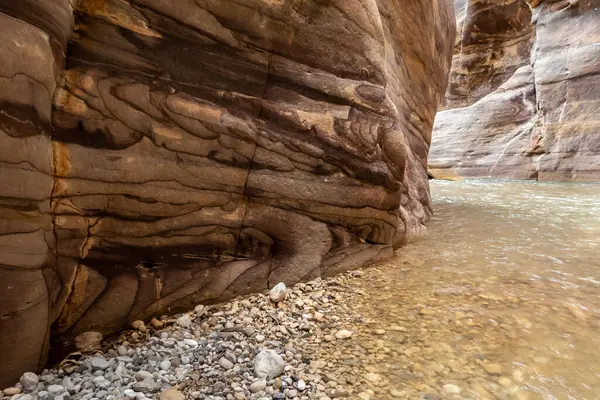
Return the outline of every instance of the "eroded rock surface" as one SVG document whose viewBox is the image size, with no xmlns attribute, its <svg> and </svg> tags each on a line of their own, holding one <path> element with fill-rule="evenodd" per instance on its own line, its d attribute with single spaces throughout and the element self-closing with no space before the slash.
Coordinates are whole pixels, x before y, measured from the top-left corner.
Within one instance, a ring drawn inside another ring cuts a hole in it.
<svg viewBox="0 0 600 400">
<path fill-rule="evenodd" d="M 50 330 L 59 344 L 83 332 L 111 332 L 156 314 L 263 289 L 279 281 L 290 283 L 331 274 L 391 255 L 392 248 L 419 234 L 430 213 L 426 163 L 434 115 L 445 90 L 455 32 L 453 11 L 449 1 L 415 0 L 408 3 L 397 0 L 296 1 L 54 0 L 0 1 L 0 157 L 0 352 L 0 386 L 10 385 L 24 370 L 35 370 L 44 361 Z"/>
<path fill-rule="evenodd" d="M 437 115 L 429 161 L 431 173 L 438 177 L 494 177 L 543 180 L 600 181 L 600 57 L 600 0 L 566 1 L 526 0 L 456 0 L 456 7 L 458 36 L 444 111 Z"/>
</svg>

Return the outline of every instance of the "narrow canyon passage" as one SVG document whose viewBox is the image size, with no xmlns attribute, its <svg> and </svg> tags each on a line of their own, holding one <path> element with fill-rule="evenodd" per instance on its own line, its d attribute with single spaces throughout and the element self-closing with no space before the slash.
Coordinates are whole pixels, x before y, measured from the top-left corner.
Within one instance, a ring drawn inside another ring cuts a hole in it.
<svg viewBox="0 0 600 400">
<path fill-rule="evenodd" d="M 600 399 L 600 184 L 600 159 L 600 0 L 0 0 L 0 400 L 373 400 Z M 433 179 L 487 178 L 536 180 L 540 182 L 485 181 L 429 182 Z"/>
<path fill-rule="evenodd" d="M 432 192 L 436 213 L 429 225 L 426 237 L 402 249 L 396 257 L 366 271 L 362 278 L 353 280 L 349 292 L 355 292 L 349 306 L 363 321 L 361 331 L 350 348 L 343 352 L 348 360 L 363 356 L 364 377 L 370 387 L 361 396 L 372 399 L 404 397 L 412 398 L 501 399 L 597 399 L 600 393 L 600 268 L 600 205 L 598 185 L 540 184 L 525 182 L 452 182 L 432 181 Z"/>
</svg>

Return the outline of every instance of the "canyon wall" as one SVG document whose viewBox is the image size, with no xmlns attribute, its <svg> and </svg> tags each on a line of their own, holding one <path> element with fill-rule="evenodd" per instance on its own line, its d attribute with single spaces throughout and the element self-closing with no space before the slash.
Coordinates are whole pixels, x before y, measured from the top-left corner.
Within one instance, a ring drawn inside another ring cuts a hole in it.
<svg viewBox="0 0 600 400">
<path fill-rule="evenodd" d="M 0 0 L 0 315 L 0 387 L 9 385 L 25 370 L 35 370 L 45 361 L 51 336 L 54 344 L 67 343 L 81 331 L 113 332 L 152 315 L 186 309 L 198 303 L 223 300 L 239 294 L 260 291 L 281 280 L 289 284 L 356 267 L 390 255 L 394 247 L 419 234 L 431 211 L 427 178 L 427 158 L 435 112 L 446 88 L 456 27 L 452 4 L 445 0 L 267 0 L 219 1 L 207 0 Z"/>
<path fill-rule="evenodd" d="M 484 0 L 456 0 L 457 37 L 451 75 L 445 103 L 436 118 L 429 162 L 431 176 L 442 178 L 479 177 L 566 181 L 600 181 L 600 0 Z"/>
</svg>

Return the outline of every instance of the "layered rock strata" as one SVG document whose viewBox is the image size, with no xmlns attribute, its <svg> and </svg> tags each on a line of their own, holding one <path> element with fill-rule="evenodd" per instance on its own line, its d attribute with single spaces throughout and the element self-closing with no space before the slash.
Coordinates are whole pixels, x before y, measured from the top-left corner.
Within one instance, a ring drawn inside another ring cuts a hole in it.
<svg viewBox="0 0 600 400">
<path fill-rule="evenodd" d="M 295 1 L 53 0 L 0 1 L 0 240 L 0 378 L 0 386 L 7 386 L 25 370 L 35 370 L 45 359 L 51 331 L 56 343 L 67 342 L 83 331 L 114 332 L 139 319 L 262 289 L 280 281 L 292 283 L 352 268 L 390 255 L 393 248 L 419 233 L 431 212 L 426 167 L 434 115 L 445 90 L 455 32 L 453 9 L 448 1 L 415 0 L 407 4 L 398 0 Z"/>
<path fill-rule="evenodd" d="M 561 1 L 533 0 L 456 0 L 458 34 L 449 86 L 443 111 L 437 114 L 430 157 L 430 171 L 434 177 L 482 177 L 568 181 L 600 181 L 600 175 L 600 32 L 600 0 Z"/>
</svg>

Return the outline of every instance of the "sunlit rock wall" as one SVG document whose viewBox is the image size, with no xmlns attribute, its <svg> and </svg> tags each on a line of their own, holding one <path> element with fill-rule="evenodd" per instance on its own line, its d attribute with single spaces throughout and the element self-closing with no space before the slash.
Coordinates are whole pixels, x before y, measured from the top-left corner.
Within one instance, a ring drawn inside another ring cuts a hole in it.
<svg viewBox="0 0 600 400">
<path fill-rule="evenodd" d="M 134 320 L 263 289 L 279 281 L 292 283 L 356 267 L 390 255 L 392 248 L 419 234 L 431 212 L 426 166 L 434 114 L 446 88 L 455 30 L 453 9 L 449 0 L 240 1 L 182 0 L 0 0 L 0 272 L 0 387 L 10 384 L 25 370 L 35 370 L 45 359 L 50 334 L 58 344 L 83 331 L 113 332 Z"/>
<path fill-rule="evenodd" d="M 457 37 L 450 81 L 443 112 L 437 115 L 429 163 L 432 175 L 439 177 L 485 177 L 569 181 L 600 181 L 600 0 L 541 1 L 509 0 L 456 0 Z"/>
</svg>

